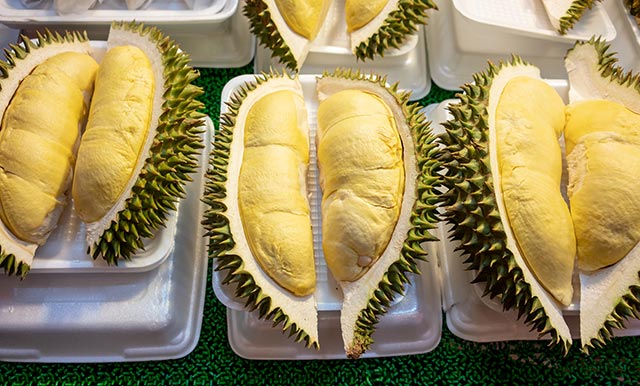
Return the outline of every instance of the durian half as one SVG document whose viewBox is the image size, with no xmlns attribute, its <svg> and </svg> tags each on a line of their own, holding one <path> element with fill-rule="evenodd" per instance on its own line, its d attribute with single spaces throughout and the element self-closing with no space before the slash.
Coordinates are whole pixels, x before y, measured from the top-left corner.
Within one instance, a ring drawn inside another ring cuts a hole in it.
<svg viewBox="0 0 640 386">
<path fill-rule="evenodd" d="M 102 65 L 96 79 L 96 87 L 86 131 L 81 139 L 73 184 L 73 197 L 77 211 L 86 223 L 88 251 L 93 258 L 103 257 L 109 264 L 117 264 L 119 259 L 129 259 L 144 246 L 144 239 L 153 237 L 155 231 L 164 225 L 170 212 L 176 210 L 176 203 L 185 194 L 184 185 L 197 168 L 197 157 L 202 147 L 200 132 L 203 114 L 199 112 L 203 105 L 196 98 L 204 92 L 192 83 L 199 75 L 189 64 L 189 57 L 171 40 L 154 27 L 147 27 L 142 24 L 118 22 L 112 24 Z"/>
<path fill-rule="evenodd" d="M 220 130 L 216 134 L 205 187 L 204 201 L 209 205 L 203 221 L 209 237 L 209 256 L 217 260 L 217 270 L 227 270 L 223 284 L 237 284 L 236 295 L 245 301 L 249 310 L 258 310 L 260 318 L 272 319 L 275 326 L 282 323 L 282 329 L 309 347 L 319 347 L 316 302 L 314 294 L 316 281 L 311 221 L 306 182 L 307 169 L 309 161 L 309 137 L 306 110 L 299 80 L 286 74 L 271 73 L 256 77 L 255 81 L 245 84 L 234 93 L 228 105 L 229 111 L 221 116 Z"/>
<path fill-rule="evenodd" d="M 337 70 L 332 73 L 325 72 L 317 83 L 319 105 L 318 114 L 318 164 L 322 194 L 322 243 L 327 264 L 342 289 L 341 328 L 345 351 L 349 358 L 357 358 L 369 348 L 376 324 L 396 297 L 403 294 L 405 286 L 410 280 L 408 273 L 419 273 L 417 262 L 426 259 L 426 253 L 420 243 L 437 240 L 430 232 L 438 221 L 436 211 L 440 181 L 438 176 L 439 164 L 436 160 L 438 151 L 428 123 L 420 112 L 420 105 L 408 103 L 409 93 L 397 91 L 397 85 L 388 86 L 384 77 L 370 76 L 348 70 Z"/>
<path fill-rule="evenodd" d="M 438 9 L 432 0 L 379 0 L 373 1 L 351 0 L 325 0 L 319 1 L 297 0 L 247 0 L 243 10 L 251 25 L 251 30 L 257 37 L 261 44 L 272 51 L 272 56 L 276 57 L 291 70 L 298 71 L 302 66 L 313 42 L 320 31 L 328 30 L 333 35 L 337 35 L 349 42 L 351 51 L 359 60 L 372 59 L 378 55 L 382 56 L 390 48 L 397 48 L 404 43 L 409 36 L 417 31 L 419 25 L 427 23 L 427 10 Z"/>
<path fill-rule="evenodd" d="M 593 38 L 587 42 L 578 42 L 568 53 L 565 60 L 570 86 L 566 131 L 569 180 L 568 191 L 577 240 L 581 295 L 580 308 L 580 331 L 583 349 L 588 350 L 602 345 L 612 338 L 614 329 L 623 328 L 626 319 L 639 317 L 640 303 L 640 222 L 640 201 L 636 198 L 640 186 L 640 77 L 617 67 L 615 58 L 608 51 L 609 47 L 603 40 Z"/>
<path fill-rule="evenodd" d="M 550 22 L 554 29 L 563 35 L 565 34 L 581 19 L 585 12 L 592 8 L 596 2 L 602 0 L 542 0 Z"/>
<path fill-rule="evenodd" d="M 3 113 L 0 134 L 0 239 L 0 267 L 8 274 L 16 274 L 23 277 L 28 273 L 37 247 L 45 242 L 57 224 L 67 200 L 67 192 L 71 184 L 80 131 L 84 123 L 93 86 L 93 82 L 98 65 L 90 55 L 92 50 L 86 35 L 75 33 L 61 35 L 47 32 L 32 40 L 22 35 L 20 44 L 11 45 L 5 52 L 7 61 L 0 62 L 0 109 Z"/>
<path fill-rule="evenodd" d="M 572 298 L 572 275 L 575 256 L 575 238 L 570 214 L 561 192 L 562 156 L 558 140 L 564 126 L 564 103 L 554 90 L 540 79 L 539 69 L 514 56 L 510 62 L 490 65 L 487 71 L 474 75 L 474 83 L 462 86 L 461 103 L 449 107 L 453 118 L 445 123 L 446 133 L 441 136 L 444 147 L 442 160 L 446 171 L 444 177 L 447 190 L 443 195 L 446 220 L 452 227 L 451 238 L 460 242 L 460 248 L 467 257 L 465 262 L 468 268 L 477 272 L 475 282 L 485 282 L 485 295 L 499 298 L 505 309 L 517 309 L 520 317 L 542 336 L 550 334 L 552 344 L 560 344 L 565 353 L 571 344 L 571 334 L 562 314 L 561 305 L 570 303 Z"/>
</svg>

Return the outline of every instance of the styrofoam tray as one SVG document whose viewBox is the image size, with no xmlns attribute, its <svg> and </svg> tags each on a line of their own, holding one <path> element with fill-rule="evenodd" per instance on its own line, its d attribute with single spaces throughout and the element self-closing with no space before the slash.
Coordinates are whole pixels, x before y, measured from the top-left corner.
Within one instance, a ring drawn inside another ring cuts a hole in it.
<svg viewBox="0 0 640 386">
<path fill-rule="evenodd" d="M 485 70 L 488 60 L 496 63 L 501 60 L 508 61 L 513 53 L 541 68 L 543 77 L 551 79 L 567 79 L 564 63 L 565 52 L 574 45 L 572 41 L 554 41 L 542 36 L 538 37 L 519 35 L 506 28 L 483 25 L 479 23 L 471 23 L 467 29 L 460 30 L 454 19 L 455 10 L 452 3 L 445 1 L 438 4 L 440 10 L 432 14 L 426 27 L 429 67 L 433 81 L 441 87 L 452 90 L 459 89 L 462 84 L 472 82 L 472 74 Z M 609 42 L 612 52 L 616 52 L 620 65 L 630 70 L 640 71 L 640 46 L 638 45 L 629 25 L 627 15 L 622 11 L 621 0 L 606 0 L 602 5 L 616 29 L 615 38 Z M 474 42 L 481 38 L 483 42 Z"/>
<path fill-rule="evenodd" d="M 330 37 L 323 41 L 329 45 L 317 44 L 312 47 L 300 71 L 301 74 L 322 74 L 324 70 L 332 70 L 338 67 L 358 68 L 365 72 L 373 72 L 379 74 L 387 74 L 387 79 L 389 83 L 399 82 L 399 88 L 412 91 L 411 100 L 418 100 L 427 95 L 431 88 L 431 79 L 428 68 L 426 44 L 422 25 L 416 36 L 411 38 L 405 45 L 396 51 L 392 51 L 383 57 L 377 57 L 373 60 L 360 61 L 346 48 L 339 42 L 330 42 Z M 255 73 L 267 72 L 272 68 L 282 67 L 277 58 L 271 57 L 271 51 L 259 45 L 256 50 L 254 66 Z"/>
<path fill-rule="evenodd" d="M 631 15 L 628 10 L 625 6 L 623 1 L 616 2 L 620 6 L 621 11 L 626 17 L 627 24 L 635 38 L 636 43 L 640 46 L 640 28 L 637 21 L 634 16 Z"/>
<path fill-rule="evenodd" d="M 449 229 L 446 224 L 440 222 L 437 234 L 440 240 L 436 254 L 440 263 L 442 278 L 443 308 L 446 314 L 448 328 L 456 335 L 464 339 L 480 342 L 515 340 L 538 340 L 537 332 L 533 332 L 521 320 L 517 320 L 517 310 L 504 311 L 498 299 L 482 296 L 485 283 L 475 284 L 471 283 L 475 277 L 475 273 L 466 269 L 461 251 L 455 251 L 457 244 L 448 238 Z M 437 104 L 429 105 L 423 110 L 431 122 L 434 133 L 443 133 L 444 129 L 441 124 L 452 117 L 447 109 L 449 105 L 458 103 L 458 99 L 450 99 Z M 579 339 L 579 280 L 574 272 L 574 297 L 571 304 L 563 308 L 563 315 L 568 324 L 573 337 Z M 640 320 L 630 319 L 627 323 L 627 329 L 615 330 L 615 336 L 633 336 L 640 335 Z M 568 100 L 568 83 L 564 80 L 546 80 L 563 98 L 566 104 Z"/>
<path fill-rule="evenodd" d="M 316 287 L 316 298 L 319 314 L 321 351 L 308 350 L 283 336 L 280 330 L 271 327 L 272 322 L 258 320 L 257 316 L 244 310 L 244 302 L 234 297 L 236 286 L 221 284 L 227 273 L 214 271 L 212 278 L 212 286 L 217 297 L 228 309 L 229 341 L 235 352 L 244 357 L 255 359 L 288 359 L 345 358 L 340 334 L 339 313 L 342 303 L 342 295 L 336 282 L 327 269 L 322 249 L 321 237 L 321 192 L 319 188 L 315 149 L 316 117 L 318 102 L 316 94 L 316 75 L 300 75 L 307 111 L 310 133 L 310 160 L 307 181 L 310 200 L 317 282 Z M 397 300 L 389 311 L 382 319 L 381 326 L 388 326 L 375 334 L 376 347 L 364 356 L 381 356 L 398 355 L 429 351 L 437 345 L 440 337 L 441 321 L 439 286 L 435 279 L 436 264 L 434 258 L 428 263 L 422 263 L 421 267 L 422 275 L 414 277 L 404 297 Z M 223 89 L 221 97 L 221 114 L 229 110 L 226 104 L 233 92 L 246 82 L 254 79 L 254 75 L 244 75 L 232 79 Z"/>
<path fill-rule="evenodd" d="M 560 35 L 551 24 L 542 1 L 538 0 L 486 0 L 482 1 L 470 0 L 453 0 L 457 21 L 468 26 L 468 23 L 477 23 L 502 28 L 514 33 L 535 37 L 543 37 L 550 40 L 567 41 L 572 43 L 576 40 L 587 40 L 594 35 L 599 35 L 608 41 L 616 37 L 616 30 L 605 10 L 599 3 L 595 3 L 592 9 L 586 11 L 581 19 L 564 35 Z M 493 41 L 489 40 L 484 45 L 494 45 Z"/>
<path fill-rule="evenodd" d="M 124 1 L 107 0 L 86 11 L 73 14 L 58 15 L 53 7 L 52 2 L 41 8 L 26 8 L 20 0 L 0 0 L 0 20 L 15 23 L 21 22 L 40 23 L 65 23 L 80 22 L 89 24 L 98 22 L 109 23 L 114 20 L 134 20 L 147 22 L 190 23 L 206 22 L 217 15 L 225 7 L 227 0 L 208 0 L 206 6 L 195 9 L 190 9 L 184 0 L 153 0 L 146 8 L 137 10 L 128 10 Z"/>
<path fill-rule="evenodd" d="M 36 37 L 35 32 L 47 28 L 53 31 L 77 30 L 86 31 L 92 40 L 106 40 L 111 22 L 115 20 L 136 21 L 156 26 L 177 42 L 182 50 L 189 54 L 193 67 L 242 67 L 253 59 L 255 52 L 255 39 L 249 30 L 248 22 L 239 10 L 239 0 L 213 0 L 217 4 L 222 4 L 222 8 L 215 12 L 211 9 L 192 11 L 171 10 L 167 11 L 108 11 L 116 14 L 109 16 L 99 15 L 31 16 L 29 11 L 24 16 L 6 15 L 0 14 L 0 22 L 10 28 L 17 30 L 31 37 Z M 19 0 L 0 0 L 13 2 Z M 17 34 L 14 30 L 12 34 Z"/>
<path fill-rule="evenodd" d="M 191 352 L 198 342 L 203 311 L 207 269 L 206 239 L 200 223 L 205 207 L 201 200 L 213 127 L 211 120 L 207 118 L 203 138 L 205 146 L 199 160 L 200 167 L 188 184 L 178 217 L 174 248 L 168 259 L 154 270 L 135 273 L 32 275 L 21 281 L 14 277 L 0 276 L 0 360 L 27 362 L 101 362 L 163 360 L 182 357 Z"/>
</svg>

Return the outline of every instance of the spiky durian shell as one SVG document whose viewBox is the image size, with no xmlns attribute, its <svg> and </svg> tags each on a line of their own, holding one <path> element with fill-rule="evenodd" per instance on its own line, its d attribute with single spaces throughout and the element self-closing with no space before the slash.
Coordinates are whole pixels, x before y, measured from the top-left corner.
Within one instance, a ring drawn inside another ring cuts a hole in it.
<svg viewBox="0 0 640 386">
<path fill-rule="evenodd" d="M 507 238 L 497 203 L 491 172 L 489 145 L 489 124 L 488 109 L 490 90 L 494 79 L 504 68 L 528 64 L 515 55 L 509 63 L 491 64 L 485 72 L 473 74 L 474 83 L 462 86 L 462 93 L 458 94 L 461 103 L 450 105 L 449 109 L 453 117 L 444 124 L 446 131 L 440 138 L 444 146 L 441 160 L 446 171 L 443 175 L 446 191 L 443 195 L 446 222 L 451 225 L 450 238 L 460 242 L 460 249 L 466 257 L 465 263 L 468 269 L 478 272 L 473 282 L 485 283 L 484 296 L 499 297 L 505 310 L 518 309 L 518 318 L 525 316 L 524 322 L 541 336 L 550 335 L 552 345 L 559 344 L 564 352 L 568 352 L 571 342 L 560 336 L 538 298 L 532 294 L 531 286 L 525 279 L 523 271 L 516 261 L 514 254 L 507 246 Z"/>
<path fill-rule="evenodd" d="M 592 8 L 596 1 L 602 1 L 600 0 L 577 0 L 572 2 L 570 6 L 566 11 L 565 15 L 562 16 L 559 20 L 559 25 L 558 32 L 563 35 L 567 33 L 575 24 L 583 16 L 584 12 Z"/>
<path fill-rule="evenodd" d="M 36 39 L 31 39 L 23 35 L 20 36 L 20 43 L 12 44 L 4 51 L 6 60 L 0 62 L 0 92 L 4 94 L 1 99 L 8 103 L 21 80 L 31 72 L 33 68 L 50 57 L 64 51 L 91 52 L 87 33 L 69 32 L 62 34 L 46 31 L 42 33 L 38 31 Z M 17 275 L 23 278 L 27 275 L 30 269 L 30 265 L 23 257 L 19 256 L 27 251 L 33 256 L 36 246 L 24 246 L 17 248 L 20 252 L 8 245 L 0 246 L 0 266 L 7 275 Z"/>
<path fill-rule="evenodd" d="M 268 87 L 267 82 L 282 78 L 293 80 L 286 72 L 282 73 L 272 72 L 268 74 L 257 75 L 254 82 L 244 83 L 231 97 L 228 105 L 228 112 L 221 115 L 219 129 L 215 135 L 212 151 L 209 160 L 209 168 L 207 172 L 203 202 L 208 205 L 202 223 L 207 232 L 205 236 L 209 237 L 208 252 L 209 257 L 217 261 L 216 271 L 228 271 L 221 284 L 237 284 L 236 296 L 245 302 L 245 307 L 250 311 L 257 310 L 259 318 L 273 321 L 274 327 L 282 324 L 282 330 L 289 333 L 289 337 L 294 336 L 295 342 L 303 342 L 308 347 L 320 348 L 317 339 L 312 337 L 311 332 L 305 330 L 294 320 L 293 316 L 286 313 L 280 306 L 276 305 L 276 301 L 259 286 L 253 274 L 247 270 L 243 257 L 233 253 L 236 242 L 231 231 L 229 208 L 224 202 L 228 194 L 228 181 L 233 178 L 229 174 L 229 165 L 235 128 L 238 116 L 243 103 L 249 95 L 262 87 Z M 245 235 L 237 235 L 234 237 L 242 237 Z"/>
<path fill-rule="evenodd" d="M 378 55 L 383 56 L 385 51 L 390 47 L 397 48 L 405 42 L 408 36 L 416 32 L 419 26 L 427 23 L 428 16 L 427 12 L 431 9 L 437 9 L 436 3 L 431 0 L 399 0 L 396 9 L 389 13 L 384 22 L 372 36 L 357 46 L 354 52 L 357 58 L 361 60 L 372 59 Z"/>
<path fill-rule="evenodd" d="M 630 14 L 636 17 L 640 17 L 640 0 L 624 0 L 626 6 L 629 10 Z"/>
<path fill-rule="evenodd" d="M 271 17 L 270 12 L 265 2 L 261 0 L 245 0 L 245 4 L 243 8 L 243 14 L 249 19 L 250 23 L 251 32 L 257 37 L 260 44 L 271 50 L 272 57 L 276 57 L 288 68 L 294 71 L 298 70 L 298 64 Z"/>
<path fill-rule="evenodd" d="M 353 328 L 353 342 L 344 341 L 348 358 L 357 358 L 368 349 L 373 342 L 372 334 L 380 317 L 385 314 L 395 297 L 404 294 L 406 284 L 410 282 L 409 273 L 420 274 L 417 263 L 427 258 L 427 252 L 422 248 L 421 243 L 438 240 L 429 231 L 435 227 L 439 219 L 436 209 L 439 204 L 439 195 L 437 191 L 441 184 L 441 180 L 438 174 L 441 165 L 439 161 L 439 149 L 429 125 L 417 104 L 409 104 L 410 92 L 399 92 L 397 83 L 391 86 L 386 85 L 386 77 L 371 76 L 350 70 L 339 69 L 332 73 L 325 72 L 321 78 L 333 78 L 343 83 L 345 88 L 360 88 L 359 83 L 365 83 L 369 87 L 379 90 L 379 94 L 385 94 L 393 101 L 404 116 L 395 118 L 404 121 L 410 132 L 410 139 L 401 135 L 404 148 L 413 149 L 416 165 L 405 163 L 405 168 L 414 168 L 417 176 L 414 181 L 405 181 L 405 186 L 415 189 L 416 202 L 402 202 L 411 208 L 405 235 L 398 255 L 387 261 L 382 258 L 370 270 L 378 269 L 377 264 L 384 264 L 381 278 L 373 283 L 370 288 L 358 288 L 354 290 L 368 292 L 368 301 L 362 309 L 348 310 L 343 306 L 341 320 L 348 311 L 357 313 L 354 326 L 341 326 L 345 328 Z M 359 287 L 361 281 L 368 284 L 368 272 L 356 282 Z M 350 296 L 347 288 L 343 285 L 345 300 Z"/>
<path fill-rule="evenodd" d="M 603 39 L 593 37 L 589 41 L 576 43 L 573 48 L 569 50 L 565 61 L 573 61 L 572 65 L 566 65 L 569 71 L 570 89 L 570 98 L 572 103 L 582 99 L 607 99 L 615 101 L 626 106 L 637 114 L 640 114 L 640 75 L 627 72 L 617 65 L 617 60 L 613 53 L 608 52 L 610 47 Z M 608 314 L 596 335 L 587 342 L 583 342 L 583 351 L 588 352 L 592 349 L 601 347 L 613 338 L 614 329 L 621 329 L 625 327 L 625 321 L 630 318 L 640 319 L 640 271 L 630 273 L 634 279 L 623 285 L 626 289 L 622 294 L 614 295 L 618 297 L 613 308 Z M 585 62 L 579 67 L 574 64 L 577 59 Z M 581 306 L 581 317 L 587 317 Z M 577 55 L 577 50 L 581 50 L 583 54 Z M 623 262 L 619 261 L 613 268 Z M 616 282 L 621 280 L 617 277 Z M 580 277 L 582 283 L 584 278 Z"/>
<path fill-rule="evenodd" d="M 155 231 L 165 224 L 169 212 L 176 210 L 176 201 L 185 195 L 184 184 L 190 180 L 190 176 L 197 168 L 197 157 L 203 146 L 200 137 L 203 114 L 199 112 L 203 105 L 196 98 L 203 93 L 202 89 L 191 83 L 200 75 L 189 64 L 189 56 L 180 50 L 176 43 L 165 36 L 156 27 L 147 27 L 140 23 L 132 22 L 112 23 L 112 30 L 120 30 L 138 39 L 145 39 L 157 49 L 162 59 L 163 84 L 157 86 L 163 88 L 162 110 L 157 122 L 152 122 L 150 132 L 155 134 L 148 154 L 124 205 L 107 227 L 89 248 L 93 258 L 103 257 L 109 264 L 117 264 L 118 259 L 130 259 L 132 255 L 143 248 L 143 239 L 152 237 Z"/>
</svg>

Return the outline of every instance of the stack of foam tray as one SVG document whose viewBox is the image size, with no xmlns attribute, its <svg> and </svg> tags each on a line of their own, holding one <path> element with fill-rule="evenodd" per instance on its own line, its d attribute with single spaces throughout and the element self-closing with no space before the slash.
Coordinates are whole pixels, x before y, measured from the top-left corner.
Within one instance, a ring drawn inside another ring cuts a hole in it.
<svg viewBox="0 0 640 386">
<path fill-rule="evenodd" d="M 252 61 L 255 51 L 254 37 L 250 34 L 247 20 L 242 16 L 240 9 L 242 5 L 239 0 L 200 0 L 196 8 L 190 8 L 184 0 L 156 0 L 149 2 L 145 8 L 136 10 L 125 9 L 124 0 L 106 0 L 90 10 L 77 13 L 58 14 L 49 1 L 35 8 L 26 8 L 20 0 L 0 0 L 0 23 L 11 29 L 21 30 L 31 37 L 36 30 L 47 28 L 60 31 L 69 30 L 86 30 L 92 40 L 106 40 L 111 21 L 135 21 L 159 27 L 163 32 L 177 41 L 182 49 L 189 53 L 192 59 L 192 65 L 198 67 L 241 67 Z"/>
<path fill-rule="evenodd" d="M 541 0 L 489 0 L 480 2 L 471 0 L 452 0 L 438 3 L 439 11 L 433 14 L 427 27 L 427 41 L 430 71 L 434 82 L 442 88 L 454 90 L 459 89 L 461 85 L 472 81 L 472 74 L 486 69 L 488 59 L 495 63 L 501 60 L 508 60 L 514 53 L 541 68 L 543 77 L 550 79 L 567 79 L 563 61 L 567 51 L 577 40 L 587 40 L 594 36 L 599 36 L 608 42 L 618 54 L 620 65 L 629 70 L 640 70 L 640 50 L 638 28 L 637 24 L 624 7 L 622 0 L 606 0 L 601 3 L 597 2 L 566 35 L 561 35 L 554 30 L 549 21 Z"/>
<path fill-rule="evenodd" d="M 145 241 L 145 250 L 128 261 L 120 261 L 117 266 L 109 266 L 102 260 L 94 260 L 88 255 L 83 226 L 68 204 L 58 226 L 45 245 L 38 249 L 30 272 L 24 280 L 4 275 L 0 278 L 0 360 L 34 362 L 104 362 L 162 360 L 182 357 L 194 350 L 200 335 L 206 286 L 207 261 L 205 232 L 200 224 L 205 209 L 201 199 L 213 131 L 213 123 L 207 116 L 202 135 L 205 146 L 199 160 L 200 168 L 193 174 L 193 180 L 185 186 L 186 196 L 179 202 L 177 211 L 171 215 L 166 227 L 158 231 L 153 238 Z"/>
</svg>

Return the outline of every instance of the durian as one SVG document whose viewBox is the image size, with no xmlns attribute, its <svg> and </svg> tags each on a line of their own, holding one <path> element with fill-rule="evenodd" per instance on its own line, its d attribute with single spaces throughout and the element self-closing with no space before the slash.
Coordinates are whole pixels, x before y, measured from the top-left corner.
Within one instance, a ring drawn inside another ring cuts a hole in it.
<svg viewBox="0 0 640 386">
<path fill-rule="evenodd" d="M 282 329 L 309 347 L 318 347 L 317 312 L 315 296 L 315 271 L 310 209 L 306 191 L 306 172 L 309 160 L 309 139 L 306 109 L 299 80 L 286 74 L 271 73 L 256 77 L 255 81 L 241 86 L 231 98 L 228 112 L 221 116 L 220 130 L 216 133 L 205 190 L 204 201 L 211 207 L 206 211 L 203 223 L 210 237 L 209 255 L 218 261 L 217 270 L 229 270 L 223 283 L 237 283 L 237 297 L 244 299 L 249 310 L 258 310 L 260 318 L 273 319 L 274 325 L 282 324 Z"/>
<path fill-rule="evenodd" d="M 602 0 L 542 0 L 550 22 L 554 29 L 563 35 L 565 34 L 579 21 L 586 11 L 592 8 L 596 2 Z"/>
<path fill-rule="evenodd" d="M 16 274 L 23 277 L 28 273 L 37 247 L 43 244 L 57 224 L 66 202 L 67 192 L 71 184 L 80 130 L 85 118 L 98 64 L 88 55 L 92 50 L 86 36 L 78 33 L 54 34 L 47 32 L 32 40 L 22 36 L 20 44 L 12 45 L 5 52 L 8 61 L 0 63 L 0 109 L 3 113 L 0 135 L 0 247 L 0 266 L 8 274 Z"/>
<path fill-rule="evenodd" d="M 321 184 L 323 188 L 322 213 L 322 243 L 327 264 L 340 284 L 344 297 L 341 313 L 341 325 L 346 355 L 356 359 L 370 346 L 378 318 L 385 313 L 396 295 L 404 293 L 405 285 L 410 281 L 408 273 L 419 273 L 417 263 L 427 257 L 420 243 L 437 239 L 429 232 L 438 222 L 436 189 L 440 187 L 438 149 L 427 122 L 418 105 L 408 104 L 409 93 L 397 91 L 397 85 L 387 86 L 385 78 L 346 70 L 337 70 L 333 73 L 326 73 L 316 82 L 319 103 L 317 143 Z M 319 346 L 317 331 L 317 314 L 314 294 L 302 290 L 316 285 L 303 285 L 302 275 L 313 276 L 313 256 L 306 253 L 311 244 L 307 211 L 302 199 L 307 194 L 301 172 L 305 169 L 306 113 L 302 104 L 302 89 L 297 78 L 273 73 L 258 76 L 255 81 L 242 86 L 230 99 L 228 113 L 221 115 L 221 127 L 215 138 L 204 198 L 209 207 L 203 221 L 210 238 L 209 255 L 217 260 L 217 270 L 229 271 L 222 283 L 236 283 L 238 297 L 244 299 L 249 310 L 258 310 L 260 317 L 270 319 L 308 346 Z M 246 129 L 259 124 L 264 129 L 263 140 L 269 139 L 272 165 L 254 158 Z M 295 266 L 307 267 L 307 271 L 292 278 L 280 278 L 277 270 L 260 261 L 291 255 L 280 264 L 296 259 Z M 295 209 L 282 210 L 287 216 L 296 211 L 297 217 L 266 221 L 256 214 L 257 207 L 268 211 L 274 201 L 279 208 L 286 203 Z M 258 257 L 253 244 L 274 245 L 266 259 Z M 243 210 L 242 185 L 251 199 L 252 211 Z M 245 162 L 253 169 L 262 166 L 262 176 L 255 170 L 244 176 Z M 276 248 L 283 243 L 294 245 L 298 254 L 288 254 L 290 247 Z M 355 254 L 344 255 L 342 251 L 361 247 Z M 365 222 L 377 225 L 375 230 L 366 229 Z M 319 201 L 312 201 L 310 207 L 318 207 Z M 302 296 L 294 296 L 296 288 Z"/>
<path fill-rule="evenodd" d="M 389 48 L 397 48 L 405 42 L 408 36 L 416 32 L 419 26 L 427 22 L 427 10 L 438 8 L 432 0 L 379 0 L 373 1 L 351 0 L 339 1 L 325 0 L 319 1 L 297 0 L 247 0 L 242 11 L 250 21 L 252 32 L 258 37 L 260 44 L 271 50 L 273 55 L 282 63 L 294 71 L 300 70 L 319 31 L 330 29 L 332 34 L 343 36 L 345 41 L 349 41 L 350 51 L 360 60 L 372 59 L 376 56 L 382 56 Z"/>
<path fill-rule="evenodd" d="M 630 14 L 635 17 L 636 21 L 638 21 L 640 17 L 640 0 L 624 0 L 625 5 L 628 9 Z"/>
<path fill-rule="evenodd" d="M 442 160 L 446 171 L 444 179 L 447 190 L 443 195 L 446 219 L 452 226 L 452 238 L 460 242 L 468 268 L 477 272 L 476 282 L 485 282 L 485 296 L 499 297 L 505 309 L 516 308 L 528 324 L 542 336 L 550 334 L 552 344 L 560 344 L 565 352 L 571 344 L 570 331 L 562 315 L 561 304 L 570 303 L 572 293 L 571 280 L 575 251 L 575 238 L 568 208 L 562 197 L 560 182 L 562 170 L 561 151 L 558 140 L 564 125 L 563 102 L 553 89 L 542 81 L 536 68 L 515 55 L 509 63 L 491 64 L 487 71 L 473 75 L 475 83 L 462 86 L 461 103 L 449 106 L 453 118 L 445 123 L 446 133 L 440 137 L 444 145 Z"/>
<path fill-rule="evenodd" d="M 90 255 L 94 258 L 102 257 L 110 264 L 117 264 L 118 259 L 128 259 L 143 247 L 143 239 L 152 237 L 155 231 L 164 224 L 170 211 L 176 210 L 176 201 L 184 195 L 184 186 L 197 166 L 197 156 L 203 146 L 199 137 L 202 114 L 198 111 L 203 105 L 195 99 L 204 92 L 192 83 L 199 74 L 188 65 L 189 57 L 157 29 L 134 23 L 112 23 L 105 56 L 96 79 L 96 86 L 86 130 L 81 139 L 73 184 L 73 198 L 78 212 L 87 225 L 87 241 Z"/>
<path fill-rule="evenodd" d="M 583 349 L 587 351 L 604 344 L 613 336 L 613 328 L 623 328 L 626 319 L 632 317 L 638 318 L 640 307 L 640 251 L 638 245 L 640 234 L 638 223 L 640 204 L 637 199 L 640 146 L 640 77 L 631 73 L 626 73 L 616 65 L 616 60 L 608 51 L 608 45 L 598 38 L 585 42 L 579 42 L 570 50 L 565 59 L 570 88 L 569 94 L 570 104 L 567 108 L 567 122 L 565 130 L 569 181 L 568 192 L 576 233 L 580 274 L 580 331 Z"/>
</svg>

